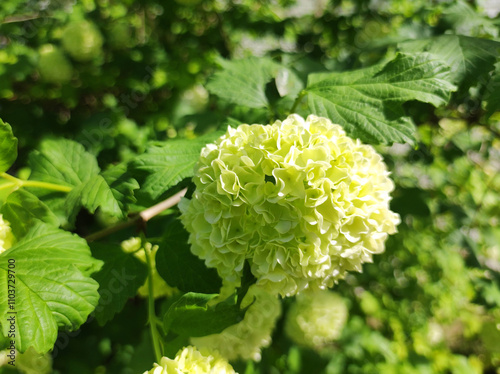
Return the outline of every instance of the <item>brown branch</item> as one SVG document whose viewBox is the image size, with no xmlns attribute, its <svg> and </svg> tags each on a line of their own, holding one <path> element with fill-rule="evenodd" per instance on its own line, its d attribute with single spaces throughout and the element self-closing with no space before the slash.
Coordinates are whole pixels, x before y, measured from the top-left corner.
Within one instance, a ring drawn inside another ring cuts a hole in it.
<svg viewBox="0 0 500 374">
<path fill-rule="evenodd" d="M 157 215 L 170 208 L 178 204 L 180 200 L 185 194 L 187 192 L 187 188 L 183 189 L 174 195 L 159 203 L 151 207 L 144 210 L 137 215 L 124 222 L 121 222 L 113 226 L 109 227 L 85 237 L 87 242 L 92 242 L 100 239 L 110 235 L 123 229 L 136 225 L 143 225 L 151 219 Z"/>
<path fill-rule="evenodd" d="M 23 22 L 36 19 L 42 18 L 45 17 L 37 13 L 36 14 L 28 15 L 15 15 L 7 17 L 0 23 L 2 24 L 6 24 L 10 23 Z"/>
</svg>

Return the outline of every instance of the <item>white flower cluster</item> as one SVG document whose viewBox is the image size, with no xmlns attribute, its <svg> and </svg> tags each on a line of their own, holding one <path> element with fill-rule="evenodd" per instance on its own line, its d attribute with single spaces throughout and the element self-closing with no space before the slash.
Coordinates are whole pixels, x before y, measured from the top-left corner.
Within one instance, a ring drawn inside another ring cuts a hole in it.
<svg viewBox="0 0 500 374">
<path fill-rule="evenodd" d="M 0 253 L 4 252 L 5 251 L 11 247 L 14 241 L 14 237 L 9 223 L 8 221 L 4 220 L 2 214 L 0 214 Z"/>
<path fill-rule="evenodd" d="M 298 295 L 295 302 L 288 311 L 285 321 L 285 332 L 295 343 L 313 348 L 319 348 L 339 338 L 348 316 L 348 312 L 347 307 L 342 297 L 327 290 L 322 291 L 304 292 Z"/>
<path fill-rule="evenodd" d="M 278 121 L 271 125 L 240 125 L 237 129 L 229 128 L 226 134 L 202 150 L 194 179 L 196 189 L 191 200 L 183 199 L 180 204 L 182 222 L 190 233 L 189 241 L 193 253 L 203 259 L 208 267 L 216 268 L 222 279 L 228 282 L 236 282 L 240 279 L 245 261 L 249 262 L 253 274 L 258 280 L 257 284 L 272 293 L 291 296 L 307 288 L 316 290 L 330 287 L 349 271 L 361 271 L 363 262 L 371 262 L 373 254 L 383 252 L 388 235 L 394 233 L 400 217 L 389 209 L 390 193 L 394 187 L 381 156 L 370 146 L 348 137 L 340 126 L 332 124 L 330 120 L 312 115 L 305 120 L 297 115 L 292 115 L 282 122 Z"/>
<path fill-rule="evenodd" d="M 260 361 L 261 357 L 261 349 L 270 345 L 272 332 L 275 326 L 276 321 L 281 313 L 281 301 L 276 297 L 261 289 L 258 286 L 252 285 L 242 301 L 242 309 L 250 305 L 242 321 L 225 329 L 221 333 L 197 338 L 191 338 L 191 343 L 199 348 L 216 349 L 226 360 L 234 360 L 238 359 Z"/>
<path fill-rule="evenodd" d="M 174 359 L 170 359 L 166 357 L 162 358 L 159 365 L 155 363 L 152 369 L 143 373 L 144 374 L 229 374 L 236 374 L 234 370 L 230 364 L 216 353 L 203 350 L 198 350 L 192 346 L 188 346 L 179 351 Z"/>
</svg>

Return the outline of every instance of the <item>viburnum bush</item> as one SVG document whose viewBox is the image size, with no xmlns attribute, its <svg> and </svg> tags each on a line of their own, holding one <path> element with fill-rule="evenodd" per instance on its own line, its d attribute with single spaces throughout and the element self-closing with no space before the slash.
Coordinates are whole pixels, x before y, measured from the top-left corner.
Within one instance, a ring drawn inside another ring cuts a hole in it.
<svg viewBox="0 0 500 374">
<path fill-rule="evenodd" d="M 360 1 L 293 1 L 207 0 L 164 2 L 154 0 L 51 2 L 5 0 L 0 5 L 0 285 L 0 373 L 345 373 L 493 373 L 500 364 L 500 178 L 500 102 L 498 9 L 488 2 Z"/>
</svg>

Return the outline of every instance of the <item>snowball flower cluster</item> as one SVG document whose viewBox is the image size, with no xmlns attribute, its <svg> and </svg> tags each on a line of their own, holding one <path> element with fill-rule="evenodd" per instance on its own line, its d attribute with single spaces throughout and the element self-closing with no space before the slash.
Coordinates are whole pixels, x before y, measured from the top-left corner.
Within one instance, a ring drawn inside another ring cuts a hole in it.
<svg viewBox="0 0 500 374">
<path fill-rule="evenodd" d="M 156 253 L 159 247 L 156 245 L 154 246 L 150 243 L 146 243 L 147 250 L 151 252 L 153 270 L 152 275 L 154 295 L 154 299 L 165 296 L 170 297 L 176 292 L 176 289 L 168 285 L 158 273 L 156 269 L 156 260 L 155 262 Z M 145 264 L 147 263 L 145 249 L 141 247 L 141 239 L 137 237 L 133 237 L 127 240 L 126 240 L 121 243 L 122 250 L 127 253 L 133 253 L 135 257 Z M 138 290 L 137 294 L 143 297 L 147 297 L 149 293 L 148 282 L 147 278 L 145 282 Z"/>
<path fill-rule="evenodd" d="M 229 127 L 225 135 L 203 149 L 195 171 L 194 181 L 196 188 L 191 200 L 183 199 L 180 204 L 182 222 L 190 234 L 189 242 L 193 253 L 203 259 L 208 267 L 216 268 L 221 278 L 227 281 L 239 281 L 246 260 L 259 284 L 270 292 L 290 296 L 306 288 L 321 289 L 332 286 L 349 271 L 361 271 L 363 262 L 371 262 L 373 254 L 383 252 L 387 235 L 395 232 L 400 217 L 389 209 L 390 193 L 394 187 L 382 157 L 370 146 L 348 137 L 340 126 L 332 124 L 328 119 L 311 115 L 305 120 L 296 114 L 283 121 L 277 121 L 271 125 L 241 125 L 235 129 Z"/>
<path fill-rule="evenodd" d="M 305 292 L 298 295 L 296 300 L 287 313 L 285 321 L 285 333 L 297 344 L 314 348 L 319 348 L 339 338 L 348 316 L 348 311 L 345 303 L 342 297 L 329 291 L 325 290 L 321 291 Z"/>
<path fill-rule="evenodd" d="M 220 333 L 202 337 L 195 338 L 191 338 L 191 343 L 200 348 L 215 349 L 227 360 L 236 360 L 238 359 L 260 361 L 261 357 L 261 349 L 270 345 L 272 332 L 275 326 L 276 321 L 281 313 L 281 304 L 278 298 L 261 289 L 258 286 L 252 285 L 242 301 L 242 309 L 254 302 L 246 311 L 244 319 L 240 322 L 227 328 Z"/>
<path fill-rule="evenodd" d="M 182 374 L 186 373 L 193 374 L 236 374 L 234 370 L 230 364 L 216 353 L 211 353 L 203 349 L 199 350 L 192 346 L 188 346 L 179 351 L 173 360 L 166 357 L 162 357 L 160 364 L 154 364 L 154 368 L 142 374 Z"/>
<path fill-rule="evenodd" d="M 4 252 L 5 251 L 11 247 L 14 241 L 14 237 L 9 223 L 8 221 L 4 220 L 2 214 L 0 214 L 0 253 Z"/>
</svg>

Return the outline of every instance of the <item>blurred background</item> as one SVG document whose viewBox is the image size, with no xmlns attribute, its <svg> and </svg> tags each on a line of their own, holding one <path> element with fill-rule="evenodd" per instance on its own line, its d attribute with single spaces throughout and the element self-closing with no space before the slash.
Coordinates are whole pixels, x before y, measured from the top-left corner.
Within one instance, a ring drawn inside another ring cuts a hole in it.
<svg viewBox="0 0 500 374">
<path fill-rule="evenodd" d="M 27 155 L 45 137 L 65 137 L 78 141 L 99 158 L 101 166 L 126 161 L 143 152 L 148 141 L 175 138 L 192 138 L 216 128 L 225 129 L 228 123 L 249 122 L 267 123 L 266 111 L 231 106 L 210 95 L 204 87 L 208 77 L 219 68 L 221 58 L 244 58 L 250 56 L 269 56 L 293 69 L 304 86 L 309 72 L 349 70 L 375 64 L 405 41 L 445 34 L 457 34 L 498 41 L 500 1 L 430 1 L 416 0 L 360 1 L 296 0 L 80 0 L 1 0 L 0 5 L 0 118 L 11 124 L 19 142 L 20 156 L 13 170 L 20 176 L 30 175 L 25 166 Z M 283 317 L 274 332 L 272 346 L 264 351 L 261 363 L 236 362 L 233 366 L 241 373 L 500 373 L 500 112 L 485 110 L 487 100 L 493 100 L 489 70 L 455 93 L 448 107 L 436 109 L 426 104 L 406 103 L 406 109 L 418 127 L 418 148 L 399 144 L 380 148 L 396 183 L 392 208 L 403 217 L 398 233 L 388 240 L 386 252 L 364 267 L 363 274 L 351 274 L 333 290 L 344 298 L 349 316 L 337 341 L 315 349 L 300 347 L 284 334 Z M 138 373 L 150 368 L 154 359 L 145 325 L 146 311 L 143 299 L 132 299 L 121 314 L 102 328 L 90 321 L 81 331 L 60 336 L 54 351 L 53 373 Z M 20 368 L 20 373 L 40 373 L 36 369 Z M 284 300 L 284 316 L 293 301 Z M 270 98 L 277 87 L 268 84 Z M 15 372 L 0 366 L 0 373 Z"/>
</svg>

